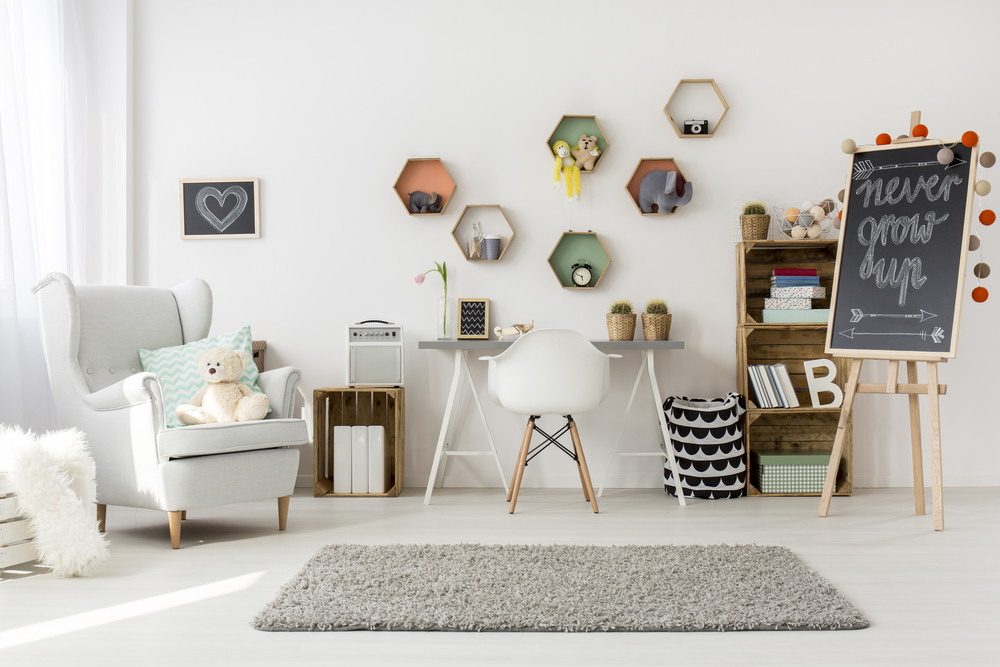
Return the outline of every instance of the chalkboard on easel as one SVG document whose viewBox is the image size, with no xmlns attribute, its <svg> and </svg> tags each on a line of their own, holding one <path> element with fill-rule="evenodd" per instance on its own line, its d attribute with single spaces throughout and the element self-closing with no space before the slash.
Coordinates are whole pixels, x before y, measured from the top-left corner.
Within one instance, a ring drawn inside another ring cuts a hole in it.
<svg viewBox="0 0 1000 667">
<path fill-rule="evenodd" d="M 954 358 L 956 353 L 979 146 L 970 149 L 957 140 L 942 142 L 936 140 L 856 149 L 845 193 L 842 227 L 831 301 L 831 321 L 827 334 L 826 353 L 839 357 L 924 360 Z M 943 145 L 951 148 L 956 159 L 947 166 L 936 158 Z"/>
</svg>

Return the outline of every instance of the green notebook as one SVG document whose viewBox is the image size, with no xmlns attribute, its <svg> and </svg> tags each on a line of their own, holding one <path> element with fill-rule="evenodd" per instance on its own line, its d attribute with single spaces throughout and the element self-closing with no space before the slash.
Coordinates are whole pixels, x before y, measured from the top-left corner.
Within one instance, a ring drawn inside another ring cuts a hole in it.
<svg viewBox="0 0 1000 667">
<path fill-rule="evenodd" d="M 827 323 L 829 319 L 830 309 L 781 310 L 775 309 L 763 309 L 763 323 Z"/>
</svg>

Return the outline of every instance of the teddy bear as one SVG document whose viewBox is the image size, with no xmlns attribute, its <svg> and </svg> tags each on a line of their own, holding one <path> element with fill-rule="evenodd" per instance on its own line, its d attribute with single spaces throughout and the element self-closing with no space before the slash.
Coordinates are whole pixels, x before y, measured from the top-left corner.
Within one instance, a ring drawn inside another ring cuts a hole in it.
<svg viewBox="0 0 1000 667">
<path fill-rule="evenodd" d="M 189 404 L 182 404 L 176 408 L 177 417 L 185 425 L 246 421 L 264 419 L 269 407 L 269 401 L 266 395 L 253 391 L 239 379 L 250 359 L 245 351 L 219 347 L 201 351 L 197 356 L 196 361 L 200 375 L 205 382 Z"/>
<path fill-rule="evenodd" d="M 572 155 L 576 160 L 574 165 L 584 171 L 592 171 L 601 152 L 597 147 L 597 136 L 582 134 L 578 143 L 578 148 L 572 150 Z"/>
</svg>

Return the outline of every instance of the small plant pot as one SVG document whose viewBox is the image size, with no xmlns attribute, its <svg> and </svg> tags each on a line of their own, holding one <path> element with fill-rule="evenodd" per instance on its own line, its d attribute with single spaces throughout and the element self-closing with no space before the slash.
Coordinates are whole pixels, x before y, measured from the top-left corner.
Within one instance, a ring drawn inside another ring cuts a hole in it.
<svg viewBox="0 0 1000 667">
<path fill-rule="evenodd" d="M 646 341 L 661 340 L 668 340 L 672 318 L 672 314 L 654 314 L 642 313 L 642 328 L 644 337 Z"/>
<path fill-rule="evenodd" d="M 626 314 L 612 314 L 610 313 L 606 315 L 607 321 L 609 340 L 613 341 L 634 340 L 635 334 L 636 318 L 636 314 L 632 313 Z"/>
<path fill-rule="evenodd" d="M 766 214 L 756 214 L 752 215 L 740 215 L 742 235 L 743 240 L 763 240 L 767 239 L 770 220 L 770 215 Z"/>
</svg>

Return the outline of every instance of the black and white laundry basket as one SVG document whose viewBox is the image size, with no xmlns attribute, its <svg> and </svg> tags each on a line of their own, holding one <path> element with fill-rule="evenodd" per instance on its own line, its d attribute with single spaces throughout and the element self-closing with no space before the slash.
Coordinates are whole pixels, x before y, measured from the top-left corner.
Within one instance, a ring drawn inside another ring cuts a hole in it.
<svg viewBox="0 0 1000 667">
<path fill-rule="evenodd" d="M 715 499 L 740 497 L 746 494 L 747 469 L 742 416 L 747 410 L 744 396 L 730 392 L 725 398 L 711 399 L 689 399 L 685 397 L 668 397 L 663 406 L 667 420 L 671 443 L 679 469 L 679 476 L 687 498 Z M 675 479 L 668 460 L 664 461 L 664 478 L 665 492 L 676 496 Z"/>
</svg>

